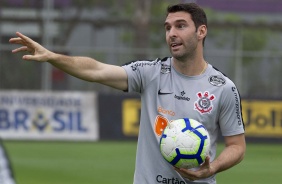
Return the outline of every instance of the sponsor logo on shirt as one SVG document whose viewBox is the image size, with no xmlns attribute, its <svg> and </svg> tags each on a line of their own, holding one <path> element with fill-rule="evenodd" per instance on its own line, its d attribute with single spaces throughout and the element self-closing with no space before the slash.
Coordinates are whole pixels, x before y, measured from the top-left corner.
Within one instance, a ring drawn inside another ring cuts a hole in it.
<svg viewBox="0 0 282 184">
<path fill-rule="evenodd" d="M 132 62 L 131 65 L 132 70 L 135 71 L 136 71 L 138 67 L 150 66 L 154 66 L 158 64 L 160 61 L 158 60 L 156 61 L 145 61 L 139 62 L 135 61 L 137 62 Z"/>
<path fill-rule="evenodd" d="M 220 87 L 221 86 L 226 84 L 226 83 L 225 79 L 220 76 L 213 76 L 209 77 L 208 81 L 210 81 L 208 82 L 214 86 Z"/>
<path fill-rule="evenodd" d="M 163 107 L 159 106 L 158 108 L 158 112 L 164 114 L 170 115 L 171 116 L 175 116 L 175 112 L 171 110 L 164 109 Z"/>
<path fill-rule="evenodd" d="M 162 92 L 161 89 L 158 91 L 158 95 L 164 95 L 173 94 L 173 92 Z"/>
<path fill-rule="evenodd" d="M 240 110 L 241 108 L 240 104 L 239 99 L 236 88 L 234 87 L 231 88 L 233 93 L 234 93 L 235 100 L 235 104 L 236 108 L 235 106 L 236 111 L 236 115 L 238 120 L 238 125 L 241 125 L 242 123 L 241 114 Z"/>
<path fill-rule="evenodd" d="M 156 180 L 158 183 L 173 184 L 185 184 L 187 183 L 183 181 L 178 179 L 178 178 L 171 177 L 173 178 L 167 178 L 161 175 L 157 175 Z"/>
<path fill-rule="evenodd" d="M 180 94 L 180 96 L 176 95 L 173 97 L 176 98 L 178 100 L 183 100 L 190 101 L 190 98 L 188 97 L 183 96 L 186 94 L 185 91 L 182 91 Z"/>
<path fill-rule="evenodd" d="M 161 72 L 162 74 L 166 74 L 171 72 L 171 66 L 170 65 L 162 64 L 161 67 Z"/>
<path fill-rule="evenodd" d="M 161 115 L 157 115 L 156 119 L 155 120 L 155 129 L 154 129 L 156 134 L 159 136 L 161 136 L 165 128 L 169 122 L 169 120 L 163 116 Z"/>
<path fill-rule="evenodd" d="M 203 114 L 207 113 L 211 113 L 212 109 L 213 109 L 213 105 L 212 102 L 215 98 L 216 97 L 212 94 L 208 94 L 210 93 L 207 91 L 203 92 L 205 93 L 199 92 L 197 94 L 198 99 L 199 100 L 195 101 L 194 106 L 195 104 L 195 110 L 196 110 L 201 113 Z"/>
</svg>

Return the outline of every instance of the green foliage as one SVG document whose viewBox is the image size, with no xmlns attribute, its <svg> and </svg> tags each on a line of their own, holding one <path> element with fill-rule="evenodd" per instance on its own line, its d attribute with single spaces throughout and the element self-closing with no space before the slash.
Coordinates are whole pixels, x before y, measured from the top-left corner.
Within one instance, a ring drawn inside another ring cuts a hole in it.
<svg viewBox="0 0 282 184">
<path fill-rule="evenodd" d="M 271 32 L 269 30 L 265 29 L 250 28 L 248 29 L 243 29 L 242 33 L 243 41 L 243 45 L 242 50 L 247 51 L 262 51 L 266 46 L 268 42 L 268 36 Z M 244 57 L 243 64 L 247 65 L 254 61 L 258 60 L 257 59 L 252 57 Z"/>
<path fill-rule="evenodd" d="M 164 19 L 166 15 L 166 10 L 169 5 L 170 5 L 170 3 L 165 1 L 159 2 L 157 2 L 153 1 L 152 7 L 151 9 L 152 19 L 158 19 L 156 20 Z"/>
<path fill-rule="evenodd" d="M 242 21 L 241 16 L 240 18 L 237 14 L 231 13 L 227 13 L 229 14 L 225 14 L 224 19 L 225 22 L 232 23 L 240 23 Z"/>
<path fill-rule="evenodd" d="M 248 29 L 243 29 L 243 50 L 248 51 L 259 51 L 265 48 L 266 45 L 268 40 L 267 38 L 270 33 L 270 31 L 265 29 L 250 28 Z"/>
<path fill-rule="evenodd" d="M 231 42 L 234 49 L 238 49 L 237 40 L 242 36 L 242 50 L 246 52 L 251 51 L 261 51 L 265 49 L 268 42 L 268 35 L 271 35 L 271 30 L 265 28 L 263 29 L 258 29 L 257 26 L 253 28 L 250 22 L 248 26 L 245 26 L 246 23 L 239 14 L 233 13 L 227 13 L 217 12 L 211 9 L 205 9 L 208 17 L 209 22 L 212 24 L 221 24 L 221 26 L 213 26 L 209 31 L 208 37 L 215 43 L 217 48 L 228 48 Z M 247 65 L 248 64 L 255 60 L 254 57 L 245 57 L 243 60 L 243 64 Z M 256 20 L 252 20 L 257 24 L 264 23 L 264 19 L 259 16 Z"/>
</svg>

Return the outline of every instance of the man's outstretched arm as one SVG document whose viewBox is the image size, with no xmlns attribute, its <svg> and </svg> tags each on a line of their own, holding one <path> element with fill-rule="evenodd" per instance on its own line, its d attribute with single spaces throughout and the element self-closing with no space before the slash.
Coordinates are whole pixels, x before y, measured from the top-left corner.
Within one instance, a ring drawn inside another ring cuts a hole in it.
<svg viewBox="0 0 282 184">
<path fill-rule="evenodd" d="M 15 34 L 19 37 L 9 39 L 9 42 L 13 44 L 18 44 L 22 46 L 13 50 L 13 53 L 21 52 L 25 51 L 29 53 L 29 54 L 23 56 L 23 60 L 32 61 L 43 62 L 47 62 L 67 73 L 71 75 L 86 81 L 96 82 L 118 89 L 123 90 L 127 90 L 127 75 L 125 71 L 122 67 L 108 64 L 102 63 L 94 59 L 88 57 L 74 56 L 68 56 L 55 53 L 50 51 L 28 37 L 18 32 Z"/>
</svg>

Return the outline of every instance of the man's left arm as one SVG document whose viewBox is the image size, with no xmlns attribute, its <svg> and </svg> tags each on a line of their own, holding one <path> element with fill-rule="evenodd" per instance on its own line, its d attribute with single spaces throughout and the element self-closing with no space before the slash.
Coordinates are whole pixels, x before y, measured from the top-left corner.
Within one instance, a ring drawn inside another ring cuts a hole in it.
<svg viewBox="0 0 282 184">
<path fill-rule="evenodd" d="M 205 163 L 200 166 L 199 170 L 195 171 L 186 169 L 179 168 L 175 168 L 175 170 L 179 172 L 182 176 L 192 181 L 201 179 L 209 177 L 215 174 L 228 169 L 234 166 L 242 161 L 244 157 L 246 148 L 245 138 L 245 134 L 238 134 L 240 135 L 228 136 L 224 137 L 225 143 L 225 147 L 221 153 L 219 155 L 214 161 L 210 163 L 210 161 L 209 156 L 205 161 Z"/>
<path fill-rule="evenodd" d="M 244 157 L 246 148 L 245 136 L 244 134 L 241 134 L 237 135 L 224 137 L 225 143 L 225 147 L 218 157 L 210 164 L 211 169 L 214 173 L 218 173 L 222 171 L 226 170 L 234 166 L 242 161 Z"/>
</svg>

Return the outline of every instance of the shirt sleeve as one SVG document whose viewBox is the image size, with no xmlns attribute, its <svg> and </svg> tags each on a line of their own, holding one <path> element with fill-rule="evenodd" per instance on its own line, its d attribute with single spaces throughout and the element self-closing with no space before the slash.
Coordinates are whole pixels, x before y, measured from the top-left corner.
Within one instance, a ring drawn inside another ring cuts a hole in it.
<svg viewBox="0 0 282 184">
<path fill-rule="evenodd" d="M 157 73 L 158 63 L 161 62 L 157 59 L 158 60 L 150 61 L 134 61 L 128 64 L 126 64 L 122 66 L 125 70 L 128 76 L 128 92 L 135 92 L 142 93 L 142 92 L 145 88 L 155 77 Z"/>
<path fill-rule="evenodd" d="M 244 133 L 244 124 L 242 116 L 241 101 L 241 99 L 238 91 L 236 87 L 233 82 L 229 81 L 229 83 L 224 87 L 221 100 L 221 106 L 220 117 L 219 122 L 221 130 L 223 136 L 230 136 L 239 134 Z"/>
</svg>

